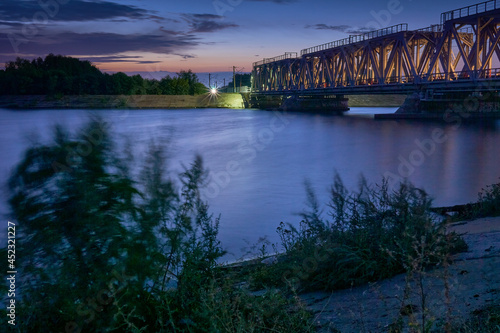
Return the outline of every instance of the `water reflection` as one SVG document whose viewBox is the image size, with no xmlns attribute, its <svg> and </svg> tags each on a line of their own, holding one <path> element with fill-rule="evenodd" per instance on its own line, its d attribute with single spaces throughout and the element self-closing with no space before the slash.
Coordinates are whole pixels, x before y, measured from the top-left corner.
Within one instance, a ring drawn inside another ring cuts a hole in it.
<svg viewBox="0 0 500 333">
<path fill-rule="evenodd" d="M 135 155 L 139 158 L 151 138 L 169 138 L 171 157 L 169 162 L 174 174 L 182 169 L 181 162 L 188 164 L 196 153 L 201 153 L 212 173 L 213 192 L 206 194 L 213 212 L 222 214 L 220 237 L 225 247 L 237 257 L 246 238 L 251 245 L 262 236 L 267 236 L 272 243 L 278 240 L 275 230 L 280 221 L 298 223 L 299 218 L 294 214 L 304 208 L 305 195 L 303 183 L 308 178 L 322 201 L 328 200 L 328 188 L 335 172 L 339 172 L 348 188 L 355 188 L 362 173 L 372 183 L 380 182 L 383 175 L 408 176 L 409 180 L 428 191 L 435 199 L 435 205 L 452 205 L 473 201 L 482 187 L 497 182 L 500 175 L 500 121 L 483 121 L 458 124 L 435 121 L 375 121 L 372 114 L 394 112 L 394 108 L 353 108 L 345 116 L 314 115 L 297 113 L 288 114 L 254 110 L 164 110 L 94 111 L 112 124 L 120 143 L 127 138 L 136 146 Z M 2 154 L 0 165 L 2 181 L 6 180 L 9 171 L 21 158 L 21 153 L 28 145 L 25 133 L 38 132 L 41 140 L 48 140 L 51 127 L 58 122 L 72 129 L 78 129 L 88 117 L 88 112 L 80 110 L 49 110 L 26 112 L 0 110 L 0 150 Z M 5 190 L 1 192 L 0 213 L 8 219 Z"/>
</svg>

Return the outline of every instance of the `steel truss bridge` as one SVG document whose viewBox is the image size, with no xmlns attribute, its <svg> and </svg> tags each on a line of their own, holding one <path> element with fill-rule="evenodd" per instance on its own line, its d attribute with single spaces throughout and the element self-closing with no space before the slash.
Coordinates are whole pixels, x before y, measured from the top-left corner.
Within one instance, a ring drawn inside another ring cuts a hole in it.
<svg viewBox="0 0 500 333">
<path fill-rule="evenodd" d="M 302 50 L 300 54 L 292 52 L 272 58 L 267 58 L 253 64 L 253 95 L 279 95 L 296 94 L 307 95 L 394 94 L 405 94 L 417 91 L 462 91 L 497 90 L 500 86 L 500 0 L 493 0 L 442 13 L 440 24 L 417 30 L 408 30 L 408 24 L 401 24 L 312 47 Z"/>
</svg>

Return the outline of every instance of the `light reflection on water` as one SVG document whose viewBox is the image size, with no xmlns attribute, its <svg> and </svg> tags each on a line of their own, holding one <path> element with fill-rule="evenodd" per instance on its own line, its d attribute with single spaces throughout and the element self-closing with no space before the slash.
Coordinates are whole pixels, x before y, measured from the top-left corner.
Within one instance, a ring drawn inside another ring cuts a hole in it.
<svg viewBox="0 0 500 333">
<path fill-rule="evenodd" d="M 474 201 L 480 188 L 499 181 L 500 139 L 499 120 L 464 124 L 422 121 L 373 120 L 373 114 L 394 112 L 396 108 L 352 108 L 345 116 L 312 115 L 299 113 L 277 114 L 269 111 L 213 109 L 171 110 L 92 111 L 110 122 L 121 143 L 126 136 L 135 145 L 138 158 L 151 139 L 170 139 L 170 166 L 176 174 L 181 171 L 181 162 L 188 165 L 197 153 L 201 154 L 212 173 L 211 188 L 205 193 L 215 215 L 221 214 L 220 238 L 227 249 L 237 257 L 242 247 L 253 244 L 262 236 L 267 236 L 271 242 L 277 242 L 276 228 L 281 221 L 297 224 L 299 219 L 295 214 L 305 207 L 304 179 L 309 179 L 323 203 L 328 199 L 327 189 L 337 171 L 349 188 L 355 188 L 361 173 L 372 183 L 380 182 L 383 175 L 409 175 L 409 180 L 428 191 L 435 199 L 435 205 L 452 205 Z M 21 158 L 23 149 L 28 146 L 30 140 L 49 140 L 52 125 L 59 123 L 73 129 L 80 128 L 90 113 L 83 110 L 0 111 L 0 172 L 4 183 L 10 170 Z M 2 191 L 0 211 L 7 221 L 6 191 Z M 28 135 L 35 132 L 38 136 Z"/>
</svg>

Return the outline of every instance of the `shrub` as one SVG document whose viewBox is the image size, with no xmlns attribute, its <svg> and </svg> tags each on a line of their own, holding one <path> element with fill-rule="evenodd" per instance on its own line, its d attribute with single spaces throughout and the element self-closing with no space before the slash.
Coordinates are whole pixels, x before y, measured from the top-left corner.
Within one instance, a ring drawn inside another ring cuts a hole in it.
<svg viewBox="0 0 500 333">
<path fill-rule="evenodd" d="M 423 257 L 422 270 L 441 262 L 448 252 L 459 248 L 455 244 L 463 245 L 456 234 L 446 235 L 444 221 L 437 221 L 430 212 L 432 201 L 424 191 L 407 182 L 401 183 L 397 189 L 390 191 L 386 179 L 379 185 L 370 186 L 362 177 L 357 191 L 349 192 L 337 174 L 330 190 L 329 212 L 330 220 L 324 219 L 316 197 L 310 186 L 306 184 L 306 190 L 308 201 L 308 209 L 301 214 L 302 220 L 298 229 L 290 225 L 281 224 L 277 229 L 284 252 L 284 258 L 274 266 L 274 271 L 264 276 L 260 269 L 259 283 L 273 286 L 286 284 L 302 290 L 319 289 L 335 290 L 385 278 L 414 269 L 415 257 Z"/>
<path fill-rule="evenodd" d="M 129 151 L 122 152 L 114 142 L 108 125 L 99 119 L 93 119 L 75 136 L 59 127 L 55 130 L 53 143 L 29 148 L 10 179 L 11 198 L 10 202 L 17 224 L 18 252 L 17 261 L 22 283 L 18 288 L 22 291 L 17 307 L 23 319 L 16 322 L 20 332 L 78 332 L 82 331 L 137 332 L 147 331 L 162 332 L 257 332 L 275 330 L 306 332 L 309 317 L 299 302 L 274 292 L 257 298 L 238 288 L 219 269 L 217 261 L 224 253 L 217 238 L 219 221 L 210 214 L 208 205 L 201 199 L 200 190 L 206 183 L 207 172 L 199 155 L 175 180 L 169 177 L 165 166 L 166 154 L 165 145 L 152 142 L 140 165 Z"/>
<path fill-rule="evenodd" d="M 500 215 L 500 183 L 499 183 L 488 186 L 479 193 L 478 203 L 479 207 L 478 216 L 496 216 Z"/>
</svg>

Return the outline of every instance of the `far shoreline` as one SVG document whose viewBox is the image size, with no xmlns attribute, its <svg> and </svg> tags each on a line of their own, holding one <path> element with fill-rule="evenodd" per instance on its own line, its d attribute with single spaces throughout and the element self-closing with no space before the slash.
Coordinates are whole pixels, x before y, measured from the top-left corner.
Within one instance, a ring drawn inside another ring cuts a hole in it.
<svg viewBox="0 0 500 333">
<path fill-rule="evenodd" d="M 237 93 L 220 93 L 215 96 L 207 93 L 200 95 L 70 95 L 58 96 L 36 95 L 0 95 L 0 108 L 15 110 L 67 109 L 174 109 L 213 108 L 244 109 L 245 105 L 243 94 Z M 348 96 L 350 107 L 399 107 L 405 101 L 406 95 L 360 95 L 358 96 Z"/>
<path fill-rule="evenodd" d="M 175 109 L 198 108 L 227 108 L 240 109 L 244 108 L 243 97 L 238 93 L 226 93 L 215 96 L 209 94 L 195 95 L 77 95 L 57 96 L 35 95 L 8 95 L 0 96 L 0 108 L 16 110 L 63 109 Z"/>
</svg>

